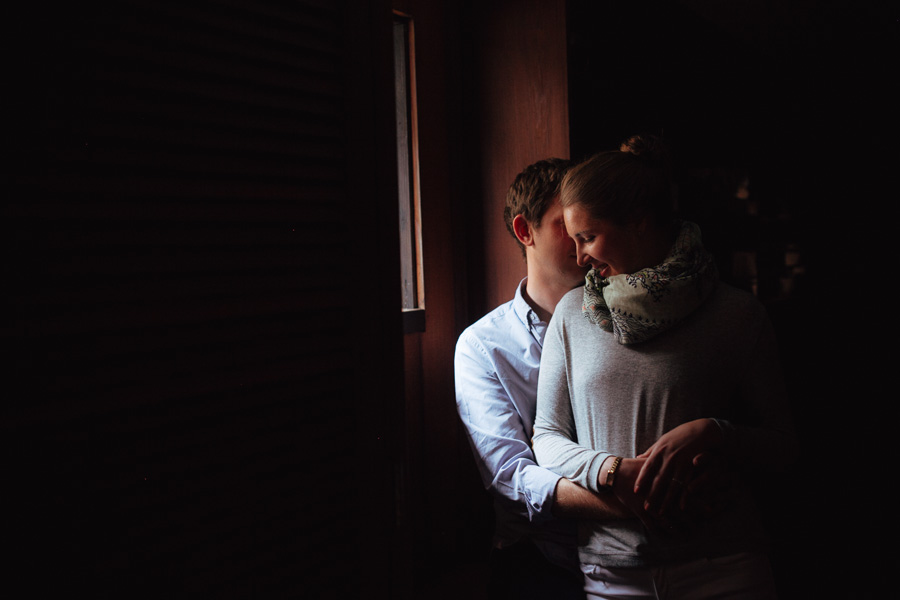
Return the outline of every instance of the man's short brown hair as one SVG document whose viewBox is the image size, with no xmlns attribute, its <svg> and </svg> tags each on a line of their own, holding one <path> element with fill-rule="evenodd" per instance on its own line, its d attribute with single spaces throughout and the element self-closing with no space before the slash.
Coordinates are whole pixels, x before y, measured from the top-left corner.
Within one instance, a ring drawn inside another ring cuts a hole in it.
<svg viewBox="0 0 900 600">
<path fill-rule="evenodd" d="M 542 218 L 559 192 L 563 178 L 573 162 L 567 159 L 549 158 L 530 165 L 517 175 L 514 181 L 508 190 L 503 215 L 507 229 L 516 240 L 525 256 L 525 248 L 516 236 L 513 227 L 513 219 L 520 214 L 534 227 L 539 227 Z"/>
</svg>

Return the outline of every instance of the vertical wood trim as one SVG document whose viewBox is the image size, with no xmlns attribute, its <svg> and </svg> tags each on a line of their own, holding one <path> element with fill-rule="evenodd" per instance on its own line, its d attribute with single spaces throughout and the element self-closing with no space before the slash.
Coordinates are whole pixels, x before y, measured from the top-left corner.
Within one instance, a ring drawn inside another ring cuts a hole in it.
<svg viewBox="0 0 900 600">
<path fill-rule="evenodd" d="M 479 7 L 478 32 L 477 72 L 481 148 L 484 237 L 481 248 L 485 259 L 485 287 L 484 312 L 508 300 L 525 272 L 525 265 L 519 249 L 503 224 L 502 213 L 506 192 L 516 175 L 529 164 L 548 157 L 569 158 L 569 141 L 566 27 L 566 3 L 562 0 L 550 2 L 535 0 L 518 1 L 502 0 Z"/>
<path fill-rule="evenodd" d="M 418 102 L 416 63 L 415 21 L 411 18 L 409 22 L 409 56 L 408 63 L 410 87 L 410 116 L 412 167 L 414 202 L 414 238 L 417 273 L 417 284 L 418 304 L 420 308 L 426 309 L 424 261 L 423 259 L 421 197 L 419 149 Z"/>
</svg>

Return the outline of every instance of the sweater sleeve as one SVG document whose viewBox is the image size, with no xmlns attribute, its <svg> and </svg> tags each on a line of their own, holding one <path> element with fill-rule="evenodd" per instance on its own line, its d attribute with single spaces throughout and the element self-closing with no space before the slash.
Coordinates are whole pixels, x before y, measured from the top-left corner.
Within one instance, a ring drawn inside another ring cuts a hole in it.
<svg viewBox="0 0 900 600">
<path fill-rule="evenodd" d="M 578 444 L 577 425 L 570 397 L 568 366 L 569 362 L 568 349 L 565 339 L 564 321 L 559 309 L 551 321 L 544 343 L 539 381 L 533 444 L 538 463 L 587 489 L 599 492 L 598 477 L 603 461 L 610 453 L 592 449 Z"/>
</svg>

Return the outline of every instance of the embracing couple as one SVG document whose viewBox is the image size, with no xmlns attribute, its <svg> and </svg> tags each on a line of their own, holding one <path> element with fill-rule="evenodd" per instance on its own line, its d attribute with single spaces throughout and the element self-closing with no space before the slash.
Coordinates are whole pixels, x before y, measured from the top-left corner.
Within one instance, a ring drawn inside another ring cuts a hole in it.
<svg viewBox="0 0 900 600">
<path fill-rule="evenodd" d="M 769 472 L 794 460 L 796 445 L 778 362 L 774 331 L 763 307 L 752 295 L 721 282 L 695 224 L 675 219 L 668 160 L 661 140 L 650 136 L 634 136 L 615 151 L 601 153 L 577 165 L 561 159 L 542 160 L 520 172 L 508 192 L 503 218 L 524 253 L 528 275 L 519 285 L 514 298 L 467 328 L 458 341 L 455 361 L 456 399 L 483 481 L 494 497 L 496 522 L 491 564 L 490 598 L 770 599 L 776 595 L 761 521 L 752 497 L 766 490 Z"/>
</svg>

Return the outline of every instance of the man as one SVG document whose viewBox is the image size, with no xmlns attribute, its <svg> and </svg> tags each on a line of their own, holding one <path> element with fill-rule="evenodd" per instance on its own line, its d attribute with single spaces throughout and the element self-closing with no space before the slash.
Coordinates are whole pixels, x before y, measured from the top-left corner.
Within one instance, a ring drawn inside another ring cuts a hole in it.
<svg viewBox="0 0 900 600">
<path fill-rule="evenodd" d="M 490 583 L 491 598 L 583 598 L 582 578 L 577 565 L 575 517 L 597 519 L 630 515 L 611 495 L 601 497 L 537 465 L 531 446 L 541 352 L 545 331 L 556 304 L 564 294 L 583 283 L 586 269 L 577 265 L 574 241 L 567 235 L 559 202 L 559 187 L 571 162 L 560 159 L 548 159 L 531 165 L 516 177 L 508 192 L 504 214 L 507 229 L 517 241 L 526 260 L 527 276 L 519 285 L 512 300 L 495 309 L 465 330 L 457 342 L 455 364 L 457 408 L 468 433 L 482 479 L 494 498 L 496 521 Z"/>
</svg>

